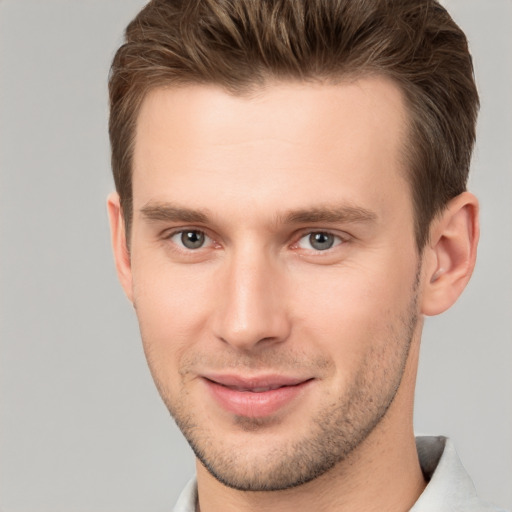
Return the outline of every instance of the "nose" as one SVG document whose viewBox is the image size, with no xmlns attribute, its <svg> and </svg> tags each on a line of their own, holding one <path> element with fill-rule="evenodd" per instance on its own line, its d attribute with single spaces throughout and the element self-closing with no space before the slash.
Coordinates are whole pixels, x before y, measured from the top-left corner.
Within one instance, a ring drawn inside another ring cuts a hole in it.
<svg viewBox="0 0 512 512">
<path fill-rule="evenodd" d="M 224 342 L 239 350 L 248 351 L 284 341 L 288 338 L 291 327 L 287 310 L 286 291 L 284 269 L 268 255 L 254 251 L 247 251 L 243 253 L 234 254 L 226 260 L 223 268 L 218 270 L 221 274 L 217 306 L 214 315 L 214 327 L 215 335 Z"/>
</svg>

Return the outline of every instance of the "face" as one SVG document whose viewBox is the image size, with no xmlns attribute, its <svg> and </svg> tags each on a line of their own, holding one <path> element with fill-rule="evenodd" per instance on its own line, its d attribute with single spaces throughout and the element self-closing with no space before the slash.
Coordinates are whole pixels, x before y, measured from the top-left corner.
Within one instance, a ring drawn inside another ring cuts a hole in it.
<svg viewBox="0 0 512 512">
<path fill-rule="evenodd" d="M 417 337 L 418 255 L 415 246 L 411 197 L 401 160 L 405 121 L 403 100 L 397 87 L 382 78 L 368 78 L 336 85 L 283 83 L 268 86 L 250 97 L 234 97 L 211 85 L 153 90 L 142 104 L 136 131 L 133 184 L 134 213 L 131 237 L 129 277 L 124 286 L 136 309 L 147 359 L 161 396 L 204 467 L 222 483 L 241 490 L 283 489 L 304 483 L 330 470 L 356 451 L 387 415 L 402 380 L 411 341 Z"/>
</svg>

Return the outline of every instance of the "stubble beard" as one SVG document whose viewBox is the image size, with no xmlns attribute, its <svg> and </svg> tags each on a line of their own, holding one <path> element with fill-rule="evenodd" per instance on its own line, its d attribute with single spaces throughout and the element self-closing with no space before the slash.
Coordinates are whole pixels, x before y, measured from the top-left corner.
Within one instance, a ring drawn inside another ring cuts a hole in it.
<svg viewBox="0 0 512 512">
<path fill-rule="evenodd" d="M 189 410 L 186 390 L 181 394 L 179 400 L 169 394 L 154 371 L 153 376 L 161 396 L 169 411 L 200 462 L 218 481 L 227 486 L 242 491 L 279 491 L 302 485 L 324 474 L 343 461 L 357 449 L 383 419 L 394 400 L 403 377 L 418 320 L 417 309 L 417 281 L 412 299 L 408 308 L 393 325 L 389 325 L 385 335 L 371 349 L 362 363 L 352 384 L 335 400 L 325 406 L 312 423 L 307 437 L 289 442 L 285 441 L 269 450 L 266 442 L 257 437 L 272 425 L 273 419 L 237 417 L 236 422 L 241 431 L 254 432 L 254 443 L 263 445 L 262 456 L 254 456 L 254 450 L 245 453 L 242 447 L 235 447 L 221 443 L 209 429 L 204 419 L 195 415 Z M 149 366 L 153 368 L 150 357 Z"/>
</svg>

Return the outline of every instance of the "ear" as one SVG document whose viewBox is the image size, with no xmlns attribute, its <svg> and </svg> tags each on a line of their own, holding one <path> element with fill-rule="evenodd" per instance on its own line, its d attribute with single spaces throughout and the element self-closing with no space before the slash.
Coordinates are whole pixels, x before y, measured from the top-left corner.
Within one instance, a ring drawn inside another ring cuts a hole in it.
<svg viewBox="0 0 512 512">
<path fill-rule="evenodd" d="M 130 256 L 127 244 L 124 219 L 121 208 L 119 194 L 113 193 L 108 196 L 107 205 L 111 231 L 111 240 L 118 277 L 128 299 L 133 303 L 133 288 L 131 266 Z"/>
<path fill-rule="evenodd" d="M 468 192 L 464 192 L 450 201 L 440 216 L 433 221 L 430 230 L 430 239 L 424 250 L 423 264 L 424 266 L 422 302 L 422 313 L 426 315 L 436 315 L 446 310 L 454 304 L 466 286 L 472 274 L 475 265 L 479 231 L 478 213 L 479 209 L 478 201 L 474 195 Z"/>
</svg>

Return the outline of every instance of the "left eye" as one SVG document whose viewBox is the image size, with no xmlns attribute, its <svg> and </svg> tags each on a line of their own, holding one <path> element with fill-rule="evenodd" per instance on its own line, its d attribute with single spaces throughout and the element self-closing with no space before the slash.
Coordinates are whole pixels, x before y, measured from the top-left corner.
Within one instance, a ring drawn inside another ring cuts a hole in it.
<svg viewBox="0 0 512 512">
<path fill-rule="evenodd" d="M 303 249 L 312 249 L 316 251 L 324 251 L 329 249 L 336 245 L 338 245 L 343 242 L 340 237 L 328 232 L 312 232 L 301 238 L 298 243 L 298 246 Z"/>
<path fill-rule="evenodd" d="M 170 238 L 174 243 L 185 248 L 189 250 L 193 250 L 201 248 L 208 242 L 210 241 L 209 237 L 203 232 L 198 230 L 184 230 L 179 232 L 174 233 Z"/>
</svg>

